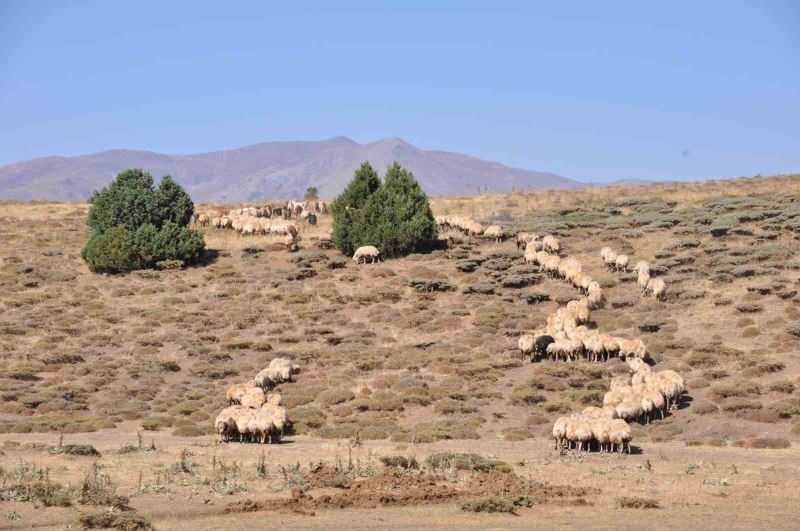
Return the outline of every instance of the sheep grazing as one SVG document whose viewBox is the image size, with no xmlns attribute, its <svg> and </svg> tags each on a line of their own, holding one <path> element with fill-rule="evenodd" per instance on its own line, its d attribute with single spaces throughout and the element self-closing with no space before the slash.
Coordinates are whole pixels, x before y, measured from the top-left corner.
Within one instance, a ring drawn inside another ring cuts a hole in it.
<svg viewBox="0 0 800 531">
<path fill-rule="evenodd" d="M 555 441 L 555 449 L 575 449 L 579 451 L 590 451 L 594 449 L 601 452 L 611 452 L 619 448 L 628 447 L 631 439 L 630 428 L 624 420 L 614 418 L 606 413 L 604 409 L 591 407 L 585 409 L 583 414 L 573 414 L 568 417 L 559 417 L 553 425 L 552 434 Z"/>
<path fill-rule="evenodd" d="M 228 388 L 226 394 L 229 404 L 241 404 L 242 399 L 248 391 L 248 390 L 257 386 L 256 380 L 246 383 L 235 384 Z"/>
<path fill-rule="evenodd" d="M 631 357 L 638 358 L 644 360 L 648 360 L 648 355 L 646 347 L 642 341 L 638 339 L 630 339 L 618 338 L 619 346 L 619 356 L 624 359 Z"/>
<path fill-rule="evenodd" d="M 615 449 L 621 453 L 623 453 L 626 448 L 630 455 L 630 442 L 632 438 L 630 426 L 622 419 L 613 419 L 611 422 L 610 438 L 611 446 L 610 451 L 614 453 Z"/>
<path fill-rule="evenodd" d="M 240 402 L 243 407 L 257 409 L 261 407 L 265 403 L 266 399 L 264 392 L 260 387 L 253 387 L 248 389 L 241 398 Z"/>
<path fill-rule="evenodd" d="M 274 367 L 269 367 L 262 370 L 256 375 L 255 382 L 258 387 L 265 390 L 271 389 L 283 382 L 282 372 L 280 368 Z"/>
<path fill-rule="evenodd" d="M 624 254 L 619 254 L 615 260 L 614 269 L 618 271 L 626 271 L 629 261 L 629 257 Z"/>
<path fill-rule="evenodd" d="M 603 247 L 600 251 L 602 262 L 605 267 L 611 268 L 615 267 L 617 256 L 609 247 Z"/>
<path fill-rule="evenodd" d="M 229 442 L 232 438 L 238 434 L 235 419 L 243 407 L 239 405 L 232 405 L 222 410 L 215 420 L 215 429 L 220 438 L 220 442 Z"/>
<path fill-rule="evenodd" d="M 603 307 L 605 303 L 605 300 L 603 295 L 602 290 L 597 282 L 590 282 L 590 283 L 587 289 L 587 299 L 590 309 L 599 309 Z"/>
<path fill-rule="evenodd" d="M 269 368 L 272 369 L 278 369 L 280 377 L 283 382 L 291 381 L 291 376 L 300 373 L 300 367 L 289 360 L 282 358 L 276 358 L 270 361 Z"/>
<path fill-rule="evenodd" d="M 521 336 L 518 341 L 518 347 L 522 354 L 523 359 L 527 354 L 533 361 L 534 350 L 536 345 L 535 342 L 535 336 L 526 334 Z"/>
<path fill-rule="evenodd" d="M 559 417 L 555 422 L 552 431 L 553 438 L 555 439 L 555 449 L 563 448 L 566 441 L 567 431 L 567 425 L 570 419 L 567 417 Z"/>
<path fill-rule="evenodd" d="M 559 254 L 560 250 L 560 244 L 559 240 L 554 237 L 550 235 L 546 235 L 542 241 L 544 250 L 552 254 Z"/>
<path fill-rule="evenodd" d="M 500 226 L 492 225 L 488 227 L 483 231 L 483 236 L 487 238 L 494 238 L 496 243 L 501 243 L 505 235 L 503 230 Z"/>
<path fill-rule="evenodd" d="M 380 252 L 376 247 L 372 246 L 364 246 L 358 248 L 355 252 L 353 256 L 353 261 L 357 264 L 362 263 L 367 263 L 367 259 L 370 263 L 374 263 L 380 260 Z"/>
<path fill-rule="evenodd" d="M 645 291 L 651 293 L 656 299 L 660 300 L 664 300 L 666 297 L 666 286 L 664 281 L 660 278 L 651 278 L 647 283 Z"/>
<path fill-rule="evenodd" d="M 524 232 L 517 233 L 516 244 L 518 250 L 527 250 L 528 243 L 534 242 L 538 240 L 538 236 L 535 234 Z"/>
</svg>

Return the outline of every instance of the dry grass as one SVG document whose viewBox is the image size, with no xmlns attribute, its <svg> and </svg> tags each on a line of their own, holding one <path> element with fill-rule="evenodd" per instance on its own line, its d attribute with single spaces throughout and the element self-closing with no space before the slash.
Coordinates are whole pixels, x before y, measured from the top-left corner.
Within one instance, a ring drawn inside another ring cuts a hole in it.
<svg viewBox="0 0 800 531">
<path fill-rule="evenodd" d="M 519 335 L 540 326 L 560 303 L 575 297 L 575 291 L 528 268 L 512 245 L 467 238 L 450 249 L 359 268 L 319 243 L 330 231 L 329 217 L 302 233 L 301 252 L 289 254 L 271 237 L 242 238 L 229 231 L 206 230 L 210 264 L 185 270 L 149 271 L 118 277 L 91 275 L 78 256 L 86 236 L 85 205 L 57 203 L 4 203 L 0 233 L 0 438 L 49 437 L 106 437 L 126 430 L 127 441 L 115 440 L 113 456 L 140 456 L 148 446 L 131 434 L 208 449 L 213 418 L 225 404 L 225 388 L 250 377 L 276 357 L 288 357 L 303 367 L 297 382 L 279 386 L 293 425 L 288 441 L 308 439 L 310 445 L 404 445 L 415 450 L 443 444 L 471 446 L 487 443 L 549 447 L 544 437 L 554 417 L 600 403 L 611 377 L 626 370 L 618 360 L 601 364 L 521 363 L 515 346 Z M 635 442 L 650 459 L 662 444 L 727 444 L 792 452 L 774 441 L 796 441 L 800 407 L 797 350 L 800 321 L 796 285 L 800 276 L 799 176 L 614 189 L 434 198 L 435 213 L 460 213 L 510 228 L 556 233 L 568 253 L 602 282 L 609 305 L 592 314 L 592 325 L 613 334 L 644 338 L 660 369 L 678 370 L 689 383 L 690 399 L 665 419 L 635 429 Z M 235 493 L 254 487 L 253 478 L 236 470 L 249 445 L 227 445 L 224 472 L 201 464 L 179 480 L 143 474 L 149 497 L 193 489 Z M 627 252 L 633 260 L 648 259 L 668 284 L 670 296 L 664 303 L 640 297 L 632 276 L 603 272 L 597 252 L 602 241 Z M 121 457 L 107 457 L 109 448 L 97 446 L 113 477 L 125 464 Z M 273 469 L 282 479 L 275 492 L 286 491 L 293 475 Z M 0 456 L 3 469 L 10 470 L 18 448 Z M 288 444 L 269 448 L 272 459 L 291 451 Z M 90 457 L 48 454 L 53 463 Z M 128 485 L 123 492 L 135 507 L 139 492 Z M 59 485 L 77 485 L 81 477 L 58 478 Z M 134 451 L 116 454 L 122 444 Z"/>
</svg>

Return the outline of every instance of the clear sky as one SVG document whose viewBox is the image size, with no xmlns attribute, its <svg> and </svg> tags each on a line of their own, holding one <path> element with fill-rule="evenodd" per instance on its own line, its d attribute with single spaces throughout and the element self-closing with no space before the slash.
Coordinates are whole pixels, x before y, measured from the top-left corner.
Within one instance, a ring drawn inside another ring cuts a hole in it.
<svg viewBox="0 0 800 531">
<path fill-rule="evenodd" d="M 190 153 L 237 147 L 270 140 L 322 139 L 342 134 L 362 143 L 396 135 L 421 148 L 458 151 L 528 169 L 550 171 L 581 180 L 712 178 L 800 171 L 800 1 L 533 2 L 467 1 L 324 2 L 34 1 L 4 0 L 0 2 L 0 165 L 53 154 L 70 156 L 121 147 L 171 153 Z"/>
</svg>

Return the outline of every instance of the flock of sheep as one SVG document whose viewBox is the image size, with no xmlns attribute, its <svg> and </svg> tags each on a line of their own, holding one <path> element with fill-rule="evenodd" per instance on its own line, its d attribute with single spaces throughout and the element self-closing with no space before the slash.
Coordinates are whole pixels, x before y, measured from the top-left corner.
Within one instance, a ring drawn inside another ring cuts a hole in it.
<svg viewBox="0 0 800 531">
<path fill-rule="evenodd" d="M 283 358 L 276 358 L 271 361 L 268 367 L 259 372 L 254 379 L 246 383 L 235 384 L 227 390 L 228 407 L 222 410 L 215 420 L 215 428 L 222 442 L 238 441 L 242 442 L 269 443 L 278 442 L 288 423 L 287 411 L 281 404 L 281 396 L 277 394 L 266 395 L 265 391 L 273 388 L 281 383 L 292 381 L 292 376 L 300 371 L 299 367 L 290 361 Z"/>
<path fill-rule="evenodd" d="M 651 278 L 650 266 L 648 262 L 644 261 L 640 261 L 633 267 L 633 272 L 637 274 L 637 282 L 641 289 L 643 294 L 650 294 L 658 300 L 663 300 L 666 296 L 666 285 L 663 279 L 657 278 Z M 610 247 L 603 247 L 600 252 L 603 265 L 615 271 L 627 271 L 627 267 L 629 262 L 629 257 L 624 254 L 616 254 Z"/>
<path fill-rule="evenodd" d="M 224 212 L 212 210 L 196 215 L 195 223 L 202 226 L 210 226 L 217 229 L 231 229 L 243 236 L 262 235 L 275 235 L 284 237 L 284 243 L 289 247 L 296 245 L 298 238 L 298 228 L 292 218 L 315 225 L 317 221 L 316 215 L 327 213 L 328 209 L 325 202 L 313 201 L 306 201 L 300 202 L 290 201 L 283 205 L 259 207 L 244 207 Z"/>
<path fill-rule="evenodd" d="M 581 298 L 570 302 L 547 317 L 545 328 L 519 337 L 518 346 L 523 356 L 530 356 L 531 362 L 545 357 L 569 362 L 584 358 L 594 362 L 607 360 L 617 356 L 628 363 L 631 375 L 614 378 L 603 400 L 603 407 L 587 407 L 581 412 L 557 419 L 552 431 L 557 448 L 587 450 L 630 452 L 631 431 L 628 421 L 649 422 L 656 412 L 662 416 L 677 403 L 686 390 L 683 378 L 673 370 L 653 371 L 648 363 L 647 348 L 641 340 L 612 336 L 587 327 L 591 311 L 603 307 L 605 302 L 600 284 L 582 270 L 580 262 L 573 258 L 559 256 L 561 245 L 557 238 L 522 232 L 517 235 L 517 248 L 525 250 L 524 259 L 552 277 L 567 281 L 580 292 Z M 267 396 L 265 391 L 290 380 L 300 369 L 287 359 L 276 358 L 251 381 L 231 386 L 226 394 L 230 405 L 217 416 L 215 426 L 221 441 L 275 442 L 283 432 L 288 420 L 279 394 Z M 235 229 L 243 234 L 268 233 L 284 234 L 294 242 L 297 235 L 296 225 L 281 219 L 270 220 L 276 209 L 264 210 L 249 207 L 210 217 L 214 212 L 202 215 L 213 227 Z M 485 228 L 468 217 L 458 216 L 441 216 L 436 219 L 442 229 L 457 229 L 468 235 L 489 237 L 500 243 L 507 234 L 501 227 L 494 225 Z M 650 265 L 640 260 L 633 269 L 643 293 L 662 299 L 666 292 L 664 280 L 650 277 Z M 630 260 L 627 255 L 614 253 L 608 246 L 600 250 L 603 265 L 615 271 L 626 271 Z M 380 252 L 375 246 L 363 246 L 355 251 L 353 259 L 356 263 L 380 261 Z M 308 205 L 293 202 L 285 208 L 301 217 Z"/>
<path fill-rule="evenodd" d="M 686 392 L 683 378 L 673 370 L 653 371 L 647 362 L 649 358 L 646 347 L 641 340 L 616 337 L 587 328 L 591 310 L 602 308 L 605 302 L 600 285 L 582 270 L 581 263 L 572 258 L 560 258 L 560 242 L 551 235 L 540 239 L 537 235 L 523 232 L 517 235 L 517 249 L 525 249 L 525 262 L 539 265 L 540 270 L 555 278 L 560 278 L 575 287 L 582 295 L 580 299 L 571 301 L 548 317 L 544 329 L 519 337 L 518 346 L 524 356 L 529 355 L 532 360 L 548 356 L 555 360 L 573 361 L 583 357 L 591 361 L 602 361 L 618 356 L 629 365 L 631 376 L 613 378 L 609 392 L 604 396 L 603 407 L 587 407 L 581 412 L 557 419 L 552 430 L 557 449 L 563 447 L 567 449 L 630 452 L 631 431 L 628 421 L 649 422 L 656 412 L 662 417 L 669 408 L 676 407 L 681 395 Z M 639 261 L 634 268 L 644 293 L 650 293 L 660 300 L 665 296 L 664 280 L 650 278 L 650 268 L 647 262 Z M 606 247 L 600 253 L 604 265 L 614 270 L 627 270 L 629 259 L 627 255 L 618 255 Z"/>
<path fill-rule="evenodd" d="M 641 340 L 616 337 L 589 329 L 586 325 L 590 318 L 591 310 L 602 308 L 605 302 L 601 287 L 592 277 L 583 271 L 580 262 L 572 258 L 562 258 L 556 254 L 560 249 L 560 242 L 552 236 L 539 237 L 528 233 L 520 233 L 517 238 L 518 247 L 525 244 L 525 262 L 539 265 L 540 270 L 568 282 L 580 291 L 582 296 L 579 300 L 570 302 L 548 317 L 544 329 L 520 337 L 518 345 L 524 356 L 530 356 L 531 361 L 547 357 L 555 360 L 574 361 L 582 357 L 592 361 L 605 361 L 614 356 L 623 358 L 634 357 L 643 360 L 647 359 L 647 349 Z"/>
</svg>

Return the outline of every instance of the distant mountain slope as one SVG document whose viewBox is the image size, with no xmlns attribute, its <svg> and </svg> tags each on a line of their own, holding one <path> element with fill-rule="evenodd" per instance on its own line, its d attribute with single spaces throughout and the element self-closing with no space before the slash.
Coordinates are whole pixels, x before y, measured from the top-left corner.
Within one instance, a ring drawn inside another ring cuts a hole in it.
<svg viewBox="0 0 800 531">
<path fill-rule="evenodd" d="M 146 169 L 157 179 L 168 174 L 185 186 L 195 200 L 233 201 L 278 198 L 300 198 L 308 186 L 316 186 L 323 197 L 332 197 L 339 193 L 351 178 L 358 165 L 367 160 L 382 174 L 385 168 L 395 160 L 412 171 L 427 192 L 432 195 L 449 195 L 472 194 L 480 187 L 495 191 L 509 191 L 513 189 L 561 189 L 582 188 L 584 184 L 555 174 L 519 169 L 457 153 L 419 149 L 398 138 L 389 138 L 362 145 L 343 136 L 320 141 L 267 142 L 237 149 L 192 155 L 171 155 L 121 149 L 74 157 L 46 157 L 0 167 L 0 199 L 20 199 L 85 200 L 93 191 L 104 187 L 122 170 L 135 167 Z"/>
</svg>

